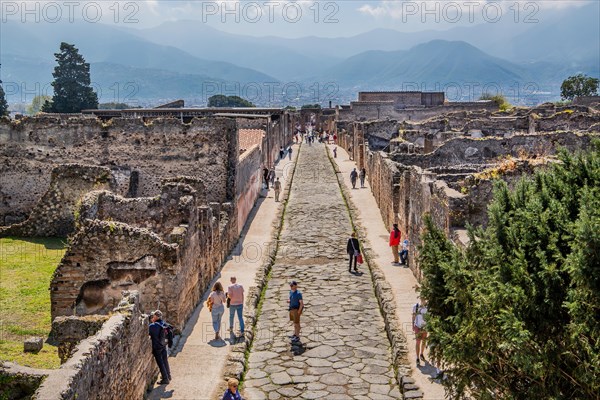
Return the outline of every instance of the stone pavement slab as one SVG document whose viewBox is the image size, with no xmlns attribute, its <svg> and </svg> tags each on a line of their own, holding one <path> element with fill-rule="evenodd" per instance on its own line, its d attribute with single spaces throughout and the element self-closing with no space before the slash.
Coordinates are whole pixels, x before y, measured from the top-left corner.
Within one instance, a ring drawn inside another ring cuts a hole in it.
<svg viewBox="0 0 600 400">
<path fill-rule="evenodd" d="M 267 287 L 262 309 L 258 317 L 256 336 L 248 361 L 248 371 L 244 383 L 247 399 L 300 398 L 306 399 L 319 398 L 351 399 L 360 398 L 396 399 L 399 394 L 391 359 L 390 345 L 374 291 L 371 276 L 363 265 L 359 274 L 349 273 L 346 246 L 352 228 L 349 216 L 336 176 L 323 145 L 314 145 L 301 148 L 284 218 L 279 248 Z M 287 302 L 290 280 L 296 280 L 303 295 L 305 307 L 302 317 L 301 341 L 296 345 L 287 337 L 294 332 L 288 316 Z"/>
<path fill-rule="evenodd" d="M 180 339 L 169 358 L 172 380 L 169 385 L 157 385 L 147 399 L 165 399 L 207 400 L 216 398 L 223 393 L 216 393 L 223 382 L 223 371 L 232 352 L 232 345 L 243 338 L 237 333 L 233 336 L 226 334 L 229 327 L 229 310 L 226 309 L 222 320 L 221 337 L 226 340 L 215 341 L 210 312 L 204 305 L 210 291 L 208 290 L 186 324 Z M 268 191 L 263 189 L 258 200 L 251 213 L 238 243 L 220 272 L 212 282 L 220 281 L 225 288 L 229 285 L 231 276 L 236 276 L 238 282 L 244 286 L 246 294 L 252 289 L 258 269 L 270 254 L 267 250 L 271 244 L 272 234 L 278 223 L 276 219 L 279 209 L 284 203 L 274 201 L 274 193 L 272 189 Z M 276 165 L 276 171 L 284 189 L 291 176 L 298 152 L 298 145 L 294 145 L 293 158 L 291 162 L 287 157 Z M 234 322 L 237 330 L 239 327 L 236 315 Z M 246 331 L 251 328 L 246 320 Z M 285 191 L 280 199 L 284 198 Z"/>
<path fill-rule="evenodd" d="M 388 243 L 389 233 L 392 227 L 385 226 L 377 204 L 369 186 L 367 177 L 366 188 L 351 189 L 350 174 L 353 168 L 358 168 L 355 162 L 350 160 L 347 152 L 342 147 L 337 147 L 337 158 L 333 159 L 337 165 L 350 195 L 350 200 L 359 211 L 359 215 L 354 217 L 354 221 L 364 229 L 371 247 L 371 252 L 376 255 L 374 260 L 383 270 L 385 278 L 392 288 L 397 307 L 397 316 L 408 342 L 409 358 L 412 369 L 412 376 L 422 392 L 425 400 L 441 400 L 445 398 L 443 386 L 437 381 L 431 381 L 436 374 L 436 368 L 429 363 L 421 363 L 421 367 L 416 367 L 415 337 L 412 328 L 412 308 L 419 300 L 416 290 L 418 283 L 411 270 L 402 266 L 392 264 L 393 256 Z M 330 145 L 330 150 L 336 146 Z"/>
</svg>

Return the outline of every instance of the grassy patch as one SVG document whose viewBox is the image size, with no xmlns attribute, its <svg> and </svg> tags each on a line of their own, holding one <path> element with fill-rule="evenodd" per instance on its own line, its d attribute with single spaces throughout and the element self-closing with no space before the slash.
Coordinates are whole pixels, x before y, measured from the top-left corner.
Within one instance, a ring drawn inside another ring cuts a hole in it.
<svg viewBox="0 0 600 400">
<path fill-rule="evenodd" d="M 21 239 L 11 238 L 0 238 L 0 307 L 3 311 L 0 317 L 0 359 L 17 362 L 22 365 L 45 368 L 57 368 L 60 363 L 55 347 L 45 344 L 43 349 L 37 354 L 23 353 L 23 340 L 29 336 L 38 336 L 47 337 L 51 329 L 50 300 L 49 285 L 53 274 L 65 251 L 65 240 L 57 238 Z"/>
</svg>

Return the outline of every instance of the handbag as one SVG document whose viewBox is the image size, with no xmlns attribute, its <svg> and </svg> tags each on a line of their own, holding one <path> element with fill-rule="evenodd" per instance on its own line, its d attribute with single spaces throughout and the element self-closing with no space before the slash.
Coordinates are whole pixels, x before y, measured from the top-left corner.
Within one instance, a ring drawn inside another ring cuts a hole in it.
<svg viewBox="0 0 600 400">
<path fill-rule="evenodd" d="M 354 250 L 354 255 L 356 258 L 356 260 L 357 264 L 361 264 L 363 263 L 363 259 L 362 255 L 359 250 L 354 247 L 354 244 L 352 240 L 351 239 L 351 244 Z"/>
<path fill-rule="evenodd" d="M 212 309 L 213 303 L 211 298 L 208 298 L 208 300 L 206 302 L 207 307 L 210 313 L 211 311 L 212 313 Z"/>
<path fill-rule="evenodd" d="M 230 308 L 231 297 L 230 299 L 229 295 L 226 300 L 226 307 L 229 308 Z"/>
</svg>

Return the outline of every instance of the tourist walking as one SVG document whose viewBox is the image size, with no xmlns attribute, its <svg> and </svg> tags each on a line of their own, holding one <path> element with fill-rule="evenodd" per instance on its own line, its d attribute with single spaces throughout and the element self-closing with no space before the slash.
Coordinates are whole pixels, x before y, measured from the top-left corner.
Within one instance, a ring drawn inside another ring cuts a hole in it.
<svg viewBox="0 0 600 400">
<path fill-rule="evenodd" d="M 231 286 L 229 284 L 227 291 L 227 295 L 230 312 L 229 315 L 229 327 L 230 332 L 234 332 L 234 317 L 237 312 L 240 327 L 240 331 L 243 336 L 245 328 L 243 317 L 244 291 L 244 287 L 236 282 L 237 278 L 233 275 L 230 279 Z"/>
<path fill-rule="evenodd" d="M 408 252 L 409 242 L 406 238 L 402 243 L 402 250 L 401 250 L 399 255 L 400 259 L 400 263 L 401 265 L 405 265 L 407 264 Z"/>
<path fill-rule="evenodd" d="M 334 147 L 333 151 L 334 157 L 335 158 L 337 158 L 337 147 Z"/>
<path fill-rule="evenodd" d="M 281 189 L 281 183 L 279 180 L 279 178 L 277 178 L 273 185 L 274 192 L 275 196 L 275 202 L 279 202 L 279 197 Z"/>
<path fill-rule="evenodd" d="M 300 331 L 301 327 L 300 322 L 300 318 L 304 307 L 303 298 L 301 292 L 297 288 L 297 281 L 290 281 L 290 289 L 288 302 L 289 306 L 289 311 L 290 321 L 292 321 L 294 326 L 294 332 L 291 338 L 293 342 L 300 342 Z"/>
<path fill-rule="evenodd" d="M 209 295 L 207 302 L 208 307 L 211 312 L 213 328 L 215 333 L 215 340 L 221 339 L 220 338 L 221 320 L 224 313 L 226 298 L 223 288 L 222 284 L 220 282 L 216 282 L 213 287 L 211 292 Z"/>
<path fill-rule="evenodd" d="M 426 302 L 423 300 L 421 304 L 418 303 L 413 306 L 412 317 L 413 332 L 415 333 L 416 343 L 416 365 L 420 367 L 420 361 L 426 362 L 423 353 L 426 347 L 427 336 L 427 332 L 425 328 L 426 323 L 424 317 L 427 312 Z"/>
<path fill-rule="evenodd" d="M 274 164 L 269 172 L 269 180 L 272 186 L 274 186 L 273 185 L 275 181 L 276 175 L 275 167 Z"/>
<path fill-rule="evenodd" d="M 398 224 L 393 224 L 393 228 L 390 233 L 389 242 L 389 246 L 391 247 L 394 259 L 392 263 L 397 264 L 399 263 L 399 246 L 401 238 L 401 233 L 398 227 Z"/>
<path fill-rule="evenodd" d="M 293 151 L 291 145 L 288 150 L 288 155 L 290 162 L 292 159 L 292 153 Z"/>
<path fill-rule="evenodd" d="M 347 245 L 347 253 L 349 256 L 349 272 L 352 272 L 352 265 L 354 262 L 354 272 L 358 272 L 357 265 L 358 259 L 361 255 L 359 242 L 357 238 L 356 232 L 352 232 L 351 236 L 348 240 Z"/>
<path fill-rule="evenodd" d="M 169 384 L 171 380 L 170 367 L 169 367 L 167 350 L 166 345 L 166 325 L 162 319 L 162 312 L 159 310 L 155 310 L 150 317 L 149 333 L 152 344 L 152 353 L 159 368 L 161 375 L 161 380 L 158 384 Z"/>
<path fill-rule="evenodd" d="M 280 155 L 279 160 L 283 160 L 285 153 L 283 146 L 280 146 L 279 157 Z"/>
<path fill-rule="evenodd" d="M 270 175 L 269 169 L 265 166 L 263 170 L 263 181 L 266 189 L 268 190 L 269 188 L 269 173 Z"/>
<path fill-rule="evenodd" d="M 352 184 L 352 188 L 355 189 L 356 187 L 357 180 L 358 176 L 358 174 L 356 170 L 356 168 L 354 168 L 352 172 L 350 174 L 350 179 Z"/>
<path fill-rule="evenodd" d="M 224 394 L 221 400 L 243 400 L 238 390 L 239 382 L 237 379 L 233 378 L 229 378 L 228 383 L 228 388 Z"/>
<path fill-rule="evenodd" d="M 359 175 L 361 185 L 361 189 L 362 188 L 366 187 L 364 185 L 366 177 L 366 169 L 364 168 L 362 168 Z"/>
</svg>

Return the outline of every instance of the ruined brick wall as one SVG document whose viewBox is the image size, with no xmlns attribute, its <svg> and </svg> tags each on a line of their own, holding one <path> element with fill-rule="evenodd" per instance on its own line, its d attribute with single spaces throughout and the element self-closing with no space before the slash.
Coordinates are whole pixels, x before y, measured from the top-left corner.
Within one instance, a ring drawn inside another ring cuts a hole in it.
<svg viewBox="0 0 600 400">
<path fill-rule="evenodd" d="M 34 398 L 46 400 L 62 400 L 73 399 L 106 400 L 137 399 L 143 398 L 146 390 L 158 373 L 151 351 L 151 344 L 148 334 L 148 317 L 141 313 L 137 301 L 137 293 L 127 293 L 111 316 L 97 333 L 83 340 L 78 344 L 73 356 L 57 370 L 52 371 L 35 393 Z"/>
<path fill-rule="evenodd" d="M 77 165 L 79 164 L 68 164 L 55 167 L 51 173 L 51 181 L 47 191 L 33 209 L 25 221 L 5 227 L 0 227 L 0 236 L 54 236 L 65 237 L 73 231 L 75 219 L 74 214 L 80 200 L 87 192 L 96 189 L 116 187 L 115 181 L 109 169 L 104 167 Z"/>
<path fill-rule="evenodd" d="M 79 211 L 80 219 L 84 221 L 88 219 L 92 220 L 96 219 L 108 221 L 116 221 L 128 224 L 134 227 L 147 229 L 158 235 L 162 240 L 167 240 L 174 229 L 184 225 L 190 225 L 198 199 L 198 192 L 186 183 L 174 182 L 167 182 L 163 186 L 159 195 L 155 197 L 137 198 L 124 198 L 107 191 L 98 191 L 89 193 L 83 200 Z"/>
<path fill-rule="evenodd" d="M 394 102 L 351 102 L 351 109 L 354 116 L 353 120 L 357 120 L 361 121 L 381 119 L 394 114 Z"/>
<path fill-rule="evenodd" d="M 165 178 L 181 175 L 194 176 L 202 179 L 210 190 L 207 194 L 208 200 L 220 202 L 231 201 L 235 198 L 235 169 L 238 158 L 238 146 L 235 120 L 224 118 L 213 118 L 195 119 L 189 124 L 182 124 L 178 119 L 159 119 L 145 125 L 141 119 L 114 119 L 105 125 L 98 119 L 82 118 L 71 118 L 65 121 L 55 117 L 35 117 L 14 121 L 0 120 L 0 191 L 2 198 L 0 205 L 0 218 L 11 213 L 29 214 L 42 195 L 49 190 L 51 170 L 57 165 L 75 162 L 86 165 L 103 166 L 116 171 L 114 175 L 120 189 L 119 194 L 135 197 L 157 195 L 160 190 L 161 181 Z M 134 174 L 136 179 L 127 179 Z"/>
<path fill-rule="evenodd" d="M 167 182 L 158 197 L 126 199 L 104 191 L 92 192 L 85 197 L 79 212 L 78 229 L 70 241 L 69 246 L 54 275 L 51 284 L 51 316 L 102 314 L 109 312 L 119 300 L 121 291 L 134 289 L 140 292 L 140 308 L 145 312 L 160 308 L 174 325 L 182 327 L 237 239 L 237 216 L 231 203 L 211 203 L 207 205 L 198 204 L 196 192 L 190 185 L 179 182 Z"/>
<path fill-rule="evenodd" d="M 398 222 L 398 217 L 400 172 L 397 167 L 397 164 L 390 160 L 385 152 L 373 152 L 367 149 L 367 154 L 365 166 L 370 187 L 378 205 L 385 224 L 391 229 L 392 224 Z"/>
<path fill-rule="evenodd" d="M 395 120 L 380 120 L 376 121 L 373 121 L 362 123 L 365 139 L 368 143 L 369 149 L 375 151 L 385 149 L 389 144 L 391 139 L 398 137 L 400 128 L 402 124 Z"/>
<path fill-rule="evenodd" d="M 412 105 L 421 105 L 422 97 L 422 92 L 358 92 L 358 101 L 391 101 L 397 104 Z"/>
<path fill-rule="evenodd" d="M 236 185 L 237 189 L 237 234 L 241 232 L 252 209 L 260 193 L 261 187 L 262 169 L 261 171 L 262 161 L 262 153 L 259 146 L 255 146 L 247 150 L 240 158 L 238 169 L 237 181 Z"/>
<path fill-rule="evenodd" d="M 598 135 L 586 134 L 579 134 L 568 132 L 557 132 L 537 135 L 519 135 L 508 138 L 496 138 L 492 137 L 483 139 L 461 138 L 456 138 L 446 141 L 432 153 L 424 154 L 392 154 L 393 160 L 406 165 L 416 165 L 424 168 L 428 168 L 443 165 L 470 164 L 485 164 L 491 160 L 495 160 L 508 155 L 515 157 L 527 156 L 532 157 L 555 154 L 560 146 L 570 151 L 585 148 L 590 144 L 593 137 Z"/>
</svg>

